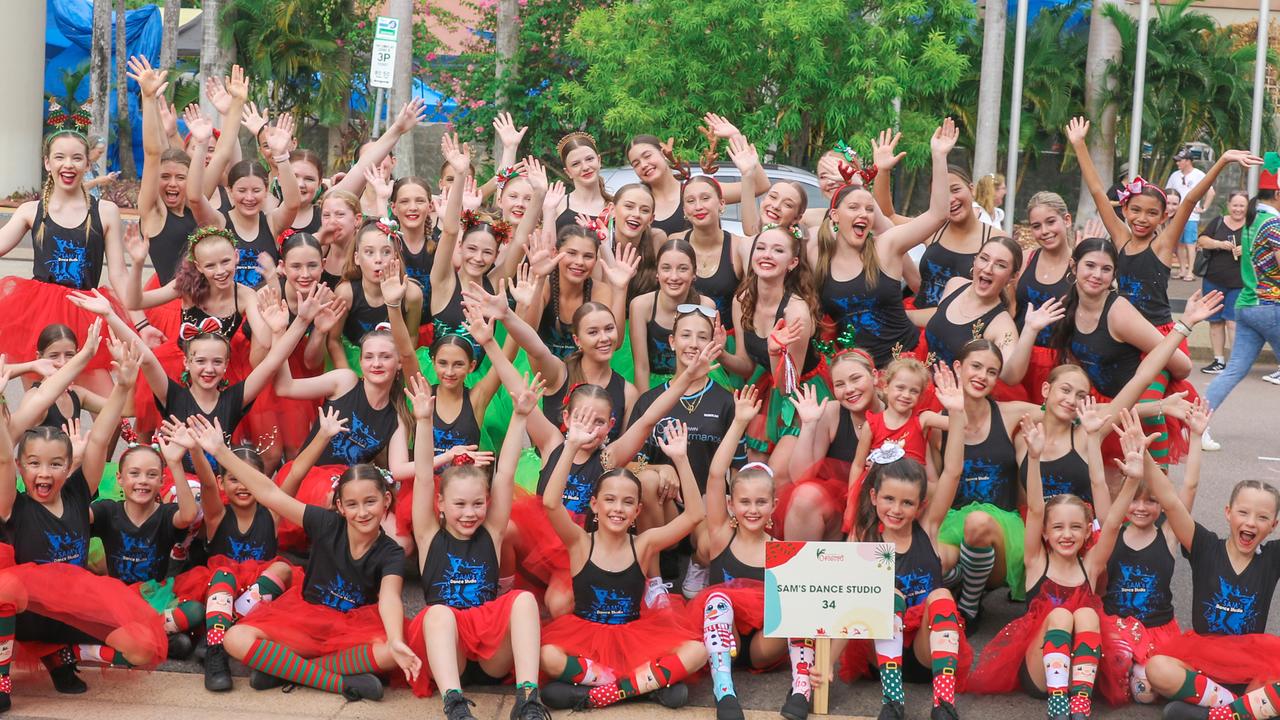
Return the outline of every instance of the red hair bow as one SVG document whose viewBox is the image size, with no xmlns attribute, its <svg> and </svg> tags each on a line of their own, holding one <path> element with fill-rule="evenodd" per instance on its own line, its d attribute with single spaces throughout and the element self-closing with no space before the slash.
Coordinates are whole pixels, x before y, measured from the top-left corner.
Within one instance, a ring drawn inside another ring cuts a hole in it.
<svg viewBox="0 0 1280 720">
<path fill-rule="evenodd" d="M 222 329 L 222 323 L 219 318 L 210 316 L 205 318 L 198 323 L 184 322 L 180 325 L 179 338 L 184 341 L 190 340 L 201 334 L 214 334 L 219 333 Z"/>
<path fill-rule="evenodd" d="M 1125 184 L 1118 192 L 1118 200 L 1121 205 L 1125 205 L 1132 197 L 1140 194 L 1147 188 L 1154 188 L 1160 195 L 1162 199 L 1167 199 L 1163 190 L 1157 185 L 1150 183 L 1140 176 L 1135 176 L 1132 180 Z"/>
</svg>

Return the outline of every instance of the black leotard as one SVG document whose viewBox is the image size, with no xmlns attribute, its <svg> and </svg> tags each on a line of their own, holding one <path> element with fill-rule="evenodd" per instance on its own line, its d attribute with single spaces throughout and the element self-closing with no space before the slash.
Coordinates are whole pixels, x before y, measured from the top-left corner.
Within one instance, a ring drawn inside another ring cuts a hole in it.
<svg viewBox="0 0 1280 720">
<path fill-rule="evenodd" d="M 854 331 L 852 347 L 862 348 L 872 356 L 877 367 L 885 368 L 892 359 L 895 345 L 907 352 L 914 350 L 919 343 L 920 333 L 907 315 L 903 305 L 901 283 L 880 270 L 874 289 L 868 288 L 865 270 L 857 276 L 847 281 L 839 281 L 828 275 L 819 289 L 819 297 L 823 311 L 834 320 L 838 337 L 850 326 Z"/>
<path fill-rule="evenodd" d="M 1078 328 L 1074 328 L 1069 343 L 1070 353 L 1085 372 L 1096 391 L 1107 398 L 1114 397 L 1133 376 L 1141 362 L 1142 353 L 1131 345 L 1115 340 L 1110 334 L 1108 321 L 1109 313 L 1118 296 L 1113 292 L 1108 295 L 1094 331 L 1090 333 L 1081 332 Z"/>
<path fill-rule="evenodd" d="M 722 238 L 720 258 L 715 273 L 709 277 L 695 275 L 694 288 L 701 294 L 711 299 L 719 312 L 722 323 L 727 330 L 733 330 L 732 305 L 733 297 L 737 290 L 739 279 L 734 270 L 732 250 L 732 235 L 726 231 L 722 231 Z"/>
<path fill-rule="evenodd" d="M 574 595 L 574 614 L 584 620 L 607 625 L 621 625 L 637 620 L 640 616 L 641 601 L 645 590 L 646 578 L 635 555 L 634 537 L 629 537 L 634 560 L 626 569 L 618 571 L 606 571 L 592 561 L 595 538 L 593 531 L 587 562 L 572 580 Z"/>
<path fill-rule="evenodd" d="M 467 389 L 463 388 L 462 395 L 462 404 L 458 415 L 450 422 L 444 421 L 439 414 L 439 405 L 433 415 L 434 453 L 439 455 L 456 446 L 469 445 L 480 445 L 481 431 Z M 433 392 L 438 393 L 438 389 L 433 387 Z"/>
<path fill-rule="evenodd" d="M 1171 307 L 1168 296 L 1168 284 L 1171 270 L 1156 256 L 1152 245 L 1133 255 L 1124 253 L 1127 242 L 1119 250 L 1116 272 L 1118 292 L 1130 301 L 1148 321 L 1157 326 L 1173 323 Z"/>
<path fill-rule="evenodd" d="M 378 409 L 371 408 L 365 389 L 365 382 L 362 378 L 344 395 L 336 399 L 326 399 L 322 407 L 323 412 L 333 408 L 337 409 L 341 417 L 350 419 L 349 429 L 332 437 L 316 465 L 352 465 L 371 462 L 388 444 L 400 425 L 393 399 L 389 399 L 385 407 Z M 307 439 L 308 445 L 319 429 L 316 423 Z"/>
<path fill-rule="evenodd" d="M 1041 251 L 1035 251 L 1019 277 L 1016 289 L 1016 299 L 1017 309 L 1015 322 L 1020 333 L 1025 325 L 1025 318 L 1029 304 L 1039 307 L 1049 300 L 1055 298 L 1061 300 L 1065 297 L 1072 283 L 1072 276 L 1069 269 L 1056 281 L 1046 284 L 1039 281 L 1036 277 L 1037 265 L 1041 255 Z M 1048 348 L 1053 329 L 1052 324 L 1039 332 L 1034 345 Z"/>
<path fill-rule="evenodd" d="M 56 402 L 50 406 L 43 420 L 37 425 L 48 427 L 61 428 L 67 423 L 69 419 L 79 419 L 82 411 L 82 404 L 78 394 L 73 389 L 66 392 L 69 396 L 72 404 L 72 411 L 70 417 L 63 414 L 59 408 Z M 39 387 L 41 383 L 37 382 L 32 384 L 32 389 Z"/>
<path fill-rule="evenodd" d="M 949 220 L 932 238 L 921 257 L 919 264 L 920 288 L 915 297 L 915 307 L 920 308 L 936 307 L 941 300 L 946 284 L 954 276 L 970 278 L 972 274 L 972 265 L 977 253 L 959 253 L 945 247 L 941 241 L 950 222 Z M 991 236 L 993 227 L 981 222 L 981 244 L 985 244 Z"/>
<path fill-rule="evenodd" d="M 1092 488 L 1090 481 L 1088 464 L 1076 449 L 1074 441 L 1075 433 L 1070 431 L 1071 444 L 1069 450 L 1060 457 L 1050 460 L 1040 459 L 1040 470 L 1044 500 L 1063 494 L 1073 494 L 1091 504 L 1093 503 Z M 1023 488 L 1026 488 L 1028 462 L 1025 458 L 1019 469 L 1019 478 Z"/>
<path fill-rule="evenodd" d="M 748 565 L 740 560 L 732 551 L 733 540 L 736 539 L 737 531 L 736 527 L 730 541 L 721 553 L 711 560 L 709 567 L 709 576 L 708 585 L 714 585 L 739 579 L 746 580 L 764 581 L 764 568 Z"/>
<path fill-rule="evenodd" d="M 738 334 L 747 355 L 757 365 L 764 368 L 768 372 L 772 371 L 772 362 L 768 352 L 768 335 L 762 336 L 758 335 L 755 330 L 748 331 L 744 330 Z M 801 376 L 806 375 L 818 366 L 819 360 L 818 353 L 810 346 L 806 355 L 803 368 L 800 372 Z M 775 322 L 784 318 L 787 305 L 791 297 L 791 292 L 786 292 L 780 301 L 775 316 Z M 771 326 L 766 332 L 773 331 Z"/>
<path fill-rule="evenodd" d="M 977 444 L 966 444 L 964 450 L 964 464 L 958 488 L 951 507 L 958 509 L 975 502 L 992 504 L 1005 510 L 1016 511 L 1018 498 L 1018 468 L 1015 448 L 1005 427 L 998 404 L 993 399 L 987 398 L 990 409 L 990 423 L 987 437 Z M 947 435 L 945 431 L 941 441 L 945 448 Z"/>
<path fill-rule="evenodd" d="M 100 214 L 99 200 L 90 198 L 86 219 L 76 227 L 63 226 L 44 214 L 45 210 L 42 202 L 37 203 L 31 234 L 33 241 L 33 262 L 32 277 L 37 280 L 79 290 L 88 290 L 99 286 L 105 255 L 105 234 Z"/>
<path fill-rule="evenodd" d="M 937 356 L 938 362 L 950 367 L 965 345 L 977 337 L 981 337 L 980 325 L 984 330 L 1001 313 L 1007 310 L 1001 302 L 973 321 L 957 324 L 947 317 L 948 308 L 954 301 L 971 283 L 959 287 L 941 301 L 926 326 L 926 339 L 929 351 Z"/>
<path fill-rule="evenodd" d="M 354 346 L 358 346 L 365 334 L 385 323 L 389 329 L 389 318 L 387 306 L 384 304 L 372 306 L 364 292 L 362 280 L 355 279 L 348 282 L 351 289 L 352 299 L 343 327 L 343 337 Z"/>
<path fill-rule="evenodd" d="M 149 239 L 149 255 L 160 285 L 164 285 L 172 281 L 184 256 L 189 236 L 196 230 L 198 225 L 193 212 L 188 211 L 183 215 L 176 215 L 166 208 L 164 225 L 159 232 Z"/>
<path fill-rule="evenodd" d="M 236 246 L 239 256 L 235 278 L 236 282 L 256 289 L 261 285 L 262 279 L 258 259 L 262 253 L 267 253 L 276 263 L 281 259 L 278 245 L 272 235 L 268 218 L 265 212 L 259 212 L 257 236 L 250 238 L 240 237 L 231 216 L 232 210 L 228 209 L 223 212 L 227 229 L 237 237 Z"/>
<path fill-rule="evenodd" d="M 622 435 L 626 415 L 625 378 L 615 371 L 611 371 L 610 380 L 604 388 L 610 397 L 612 406 L 611 413 L 614 423 L 607 436 L 606 442 L 612 442 Z M 571 384 L 566 380 L 559 390 L 543 398 L 542 408 L 544 415 L 554 426 L 559 427 L 563 424 L 562 414 L 565 400 L 571 388 Z"/>
</svg>

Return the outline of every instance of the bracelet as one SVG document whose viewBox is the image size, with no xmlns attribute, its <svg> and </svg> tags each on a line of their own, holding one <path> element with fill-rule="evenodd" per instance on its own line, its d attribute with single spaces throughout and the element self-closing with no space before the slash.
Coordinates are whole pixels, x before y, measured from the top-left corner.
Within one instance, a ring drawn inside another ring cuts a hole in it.
<svg viewBox="0 0 1280 720">
<path fill-rule="evenodd" d="M 271 158 L 274 163 L 278 164 L 286 162 L 290 160 L 290 154 L 287 152 L 278 156 L 274 156 Z"/>
<path fill-rule="evenodd" d="M 388 303 L 384 303 L 386 307 L 398 309 L 401 308 L 401 303 L 394 304 Z"/>
<path fill-rule="evenodd" d="M 1185 337 L 1189 338 L 1192 334 L 1192 328 L 1180 320 L 1174 324 L 1174 329 Z"/>
<path fill-rule="evenodd" d="M 144 318 L 134 325 L 134 329 L 139 332 L 144 329 L 150 325 L 149 319 Z"/>
</svg>

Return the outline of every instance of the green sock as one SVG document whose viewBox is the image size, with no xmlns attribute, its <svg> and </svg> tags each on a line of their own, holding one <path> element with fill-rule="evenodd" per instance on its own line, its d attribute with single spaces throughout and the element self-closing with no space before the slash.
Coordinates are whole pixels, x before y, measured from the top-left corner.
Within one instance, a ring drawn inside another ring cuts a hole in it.
<svg viewBox="0 0 1280 720">
<path fill-rule="evenodd" d="M 197 601 L 185 601 L 164 612 L 166 634 L 171 634 L 187 631 L 197 626 L 204 616 L 204 605 Z"/>
<path fill-rule="evenodd" d="M 328 671 L 342 675 L 351 675 L 369 673 L 378 674 L 381 670 L 374 659 L 372 651 L 372 645 L 364 644 L 329 654 L 312 661 Z"/>
<path fill-rule="evenodd" d="M 260 638 L 255 640 L 243 660 L 244 664 L 251 668 L 290 682 L 333 693 L 341 693 L 343 689 L 343 676 L 325 669 L 317 663 L 305 659 L 283 646 L 266 639 Z"/>
</svg>

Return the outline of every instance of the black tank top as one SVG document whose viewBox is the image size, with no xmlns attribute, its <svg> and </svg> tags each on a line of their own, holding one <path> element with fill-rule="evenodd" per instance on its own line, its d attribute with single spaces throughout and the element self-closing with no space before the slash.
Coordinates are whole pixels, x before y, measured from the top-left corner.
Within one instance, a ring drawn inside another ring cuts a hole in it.
<svg viewBox="0 0 1280 720">
<path fill-rule="evenodd" d="M 193 332 L 206 332 L 219 335 L 230 341 L 235 335 L 237 331 L 242 331 L 246 338 L 250 338 L 250 329 L 238 307 L 238 292 L 234 292 L 233 297 L 233 312 L 227 316 L 215 316 L 210 314 L 197 305 L 182 308 L 180 315 L 181 320 L 180 335 L 187 335 Z"/>
<path fill-rule="evenodd" d="M 1071 586 L 1063 585 L 1047 577 L 1048 565 L 1047 560 L 1045 569 L 1042 575 L 1031 588 L 1027 591 L 1026 600 L 1029 605 L 1043 590 L 1054 600 L 1054 605 L 1061 605 L 1081 585 Z M 1077 555 L 1076 559 L 1082 573 L 1088 583 L 1088 576 L 1081 557 Z"/>
<path fill-rule="evenodd" d="M 979 323 L 984 330 L 998 315 L 1007 309 L 1001 302 L 974 321 L 957 324 L 946 317 L 949 307 L 954 301 L 972 283 L 966 283 L 942 300 L 926 326 L 926 340 L 929 351 L 935 354 L 939 362 L 950 367 L 965 345 L 981 334 Z"/>
<path fill-rule="evenodd" d="M 310 221 L 306 224 L 302 226 L 294 225 L 290 228 L 297 232 L 303 232 L 314 235 L 321 228 L 322 220 L 320 209 L 318 206 L 313 205 L 312 216 Z"/>
<path fill-rule="evenodd" d="M 349 430 L 338 434 L 332 438 L 315 465 L 352 465 L 371 462 L 387 445 L 399 426 L 394 398 L 389 399 L 384 409 L 376 410 L 369 404 L 365 389 L 365 382 L 362 378 L 349 392 L 335 400 L 326 399 L 323 405 L 325 412 L 330 408 L 336 409 L 341 417 L 350 419 Z M 312 426 L 307 443 L 313 439 L 318 429 L 318 424 Z"/>
<path fill-rule="evenodd" d="M 1088 464 L 1076 449 L 1074 442 L 1075 432 L 1070 433 L 1070 448 L 1064 455 L 1052 460 L 1040 459 L 1040 471 L 1043 489 L 1043 496 L 1045 500 L 1058 495 L 1073 494 L 1092 505 L 1093 501 Z M 1019 469 L 1019 478 L 1024 491 L 1027 485 L 1028 462 L 1025 458 Z"/>
<path fill-rule="evenodd" d="M 1175 567 L 1175 557 L 1170 553 L 1163 527 L 1158 527 L 1155 539 L 1146 548 L 1134 549 L 1127 545 L 1123 530 L 1119 535 L 1107 565 L 1107 583 L 1103 601 L 1105 613 L 1119 617 L 1135 617 L 1148 627 L 1157 627 L 1168 623 L 1174 616 L 1170 583 Z"/>
<path fill-rule="evenodd" d="M 66 227 L 59 224 L 51 217 L 46 217 L 42 202 L 37 203 L 31 234 L 33 241 L 33 262 L 32 277 L 37 280 L 79 290 L 88 290 L 99 286 L 105 255 L 105 237 L 98 200 L 90 198 L 86 219 L 77 227 Z"/>
<path fill-rule="evenodd" d="M 1118 292 L 1130 301 L 1148 321 L 1157 326 L 1173 323 L 1171 307 L 1168 297 L 1168 287 L 1170 268 L 1159 259 L 1150 245 L 1140 252 L 1132 255 L 1124 253 L 1127 242 L 1119 250 L 1116 271 Z"/>
<path fill-rule="evenodd" d="M 433 240 L 429 237 L 424 239 L 422 249 L 417 252 L 412 252 L 404 242 L 399 245 L 404 269 L 407 276 L 417 282 L 422 287 L 424 302 L 424 308 L 429 310 L 423 313 L 421 324 L 426 324 L 430 322 L 431 272 L 433 265 L 434 253 L 429 250 Z"/>
<path fill-rule="evenodd" d="M 343 335 L 353 346 L 359 346 L 361 340 L 365 334 L 385 323 L 389 329 L 389 321 L 388 310 L 385 303 L 377 306 L 372 306 L 364 293 L 362 280 L 355 279 L 348 281 L 352 293 L 351 305 L 344 322 L 343 329 Z"/>
<path fill-rule="evenodd" d="M 971 278 L 973 261 L 977 253 L 961 253 L 953 251 L 943 246 L 942 239 L 951 222 L 947 221 L 941 229 L 934 235 L 924 251 L 919 263 L 920 288 L 915 297 L 916 308 L 936 307 L 942 299 L 945 286 L 950 279 L 957 276 Z M 992 234 L 992 227 L 981 222 L 981 243 L 985 244 Z"/>
<path fill-rule="evenodd" d="M 656 321 L 656 313 L 658 301 L 656 290 L 651 314 L 646 323 L 646 341 L 649 366 L 651 374 L 674 375 L 676 368 L 675 352 L 670 343 L 671 328 L 665 328 Z"/>
<path fill-rule="evenodd" d="M 435 534 L 428 549 L 421 578 L 426 606 L 445 604 L 451 608 L 466 609 L 480 606 L 497 598 L 499 565 L 495 545 L 487 528 L 480 524 L 470 539 L 458 539 L 442 527 Z"/>
<path fill-rule="evenodd" d="M 574 614 L 581 619 L 605 625 L 622 625 L 639 619 L 642 598 L 645 590 L 646 578 L 635 555 L 634 538 L 629 536 L 634 562 L 625 569 L 618 571 L 605 571 L 591 560 L 594 550 L 595 533 L 591 533 L 591 543 L 587 562 L 572 580 L 574 595 Z"/>
<path fill-rule="evenodd" d="M 964 464 L 959 485 L 951 507 L 958 509 L 973 503 L 988 503 L 1009 511 L 1017 511 L 1018 488 L 1017 484 L 1018 470 L 1015 447 L 1006 430 L 998 405 L 994 400 L 987 398 L 990 409 L 990 420 L 988 436 L 979 444 L 966 444 L 964 450 Z M 947 432 L 943 432 L 942 445 L 946 445 Z"/>
<path fill-rule="evenodd" d="M 908 609 L 924 602 L 932 591 L 942 586 L 942 566 L 929 535 L 918 523 L 912 523 L 912 543 L 906 553 L 896 553 L 895 576 L 895 586 L 903 595 Z"/>
<path fill-rule="evenodd" d="M 759 366 L 764 368 L 766 372 L 772 372 L 772 363 L 768 351 L 768 333 L 773 329 L 771 325 L 766 331 L 766 336 L 757 335 L 755 330 L 745 331 L 739 334 L 740 339 L 749 358 Z M 804 366 L 800 372 L 802 376 L 807 374 L 817 367 L 819 360 L 818 354 L 810 343 L 805 359 Z M 774 324 L 785 316 L 786 307 L 791 297 L 791 292 L 786 292 L 780 301 L 774 319 Z"/>
<path fill-rule="evenodd" d="M 1061 300 L 1066 296 L 1072 283 L 1072 276 L 1069 268 L 1058 280 L 1048 284 L 1042 283 L 1036 279 L 1036 271 L 1041 252 L 1036 251 L 1019 277 L 1016 289 L 1016 312 L 1015 323 L 1020 333 L 1023 329 L 1029 304 L 1039 307 L 1049 300 L 1054 298 Z M 1034 344 L 1039 347 L 1048 348 L 1053 329 L 1053 324 L 1041 330 Z"/>
<path fill-rule="evenodd" d="M 1109 313 L 1118 295 L 1112 291 L 1107 297 L 1096 328 L 1092 333 L 1085 333 L 1075 328 L 1071 336 L 1069 345 L 1070 353 L 1085 372 L 1096 391 L 1107 398 L 1114 397 L 1133 376 L 1141 362 L 1142 353 L 1131 345 L 1117 341 L 1110 335 L 1108 319 Z"/>
<path fill-rule="evenodd" d="M 194 217 L 194 213 L 188 210 L 184 215 L 176 215 L 166 208 L 164 225 L 158 233 L 149 239 L 149 256 L 160 284 L 165 285 L 172 281 L 183 258 L 183 254 L 186 249 L 189 236 L 197 229 L 197 222 Z"/>
<path fill-rule="evenodd" d="M 551 353 L 562 360 L 566 359 L 578 348 L 573 338 L 573 331 L 571 325 L 562 321 L 557 312 L 558 304 L 553 296 L 544 308 L 540 320 L 538 330 Z M 556 294 L 557 290 L 553 285 L 551 292 Z"/>
<path fill-rule="evenodd" d="M 689 229 L 688 222 L 683 210 L 683 206 L 682 202 L 677 202 L 676 208 L 672 214 L 666 218 L 660 220 L 655 218 L 651 223 L 651 227 L 662 230 L 668 237 L 678 232 Z"/>
<path fill-rule="evenodd" d="M 836 324 L 837 337 L 843 335 L 847 328 L 852 327 L 854 332 L 852 347 L 862 348 L 872 356 L 877 367 L 885 367 L 892 360 L 895 344 L 905 351 L 914 350 L 919 343 L 919 332 L 907 315 L 903 305 L 901 283 L 880 271 L 874 289 L 868 288 L 865 270 L 857 276 L 847 281 L 839 281 L 828 275 L 823 281 L 818 293 L 822 309 Z"/>
<path fill-rule="evenodd" d="M 601 452 L 597 449 L 585 463 L 572 465 L 562 498 L 565 509 L 580 522 L 590 513 L 589 502 L 595 483 L 604 472 L 601 460 Z M 564 449 L 564 445 L 560 445 L 549 454 L 540 473 L 537 492 L 540 496 L 545 492 L 547 484 Z"/>
<path fill-rule="evenodd" d="M 281 259 L 279 249 L 271 232 L 269 221 L 265 213 L 260 211 L 258 218 L 258 232 L 254 238 L 246 238 L 239 235 L 231 218 L 232 209 L 228 208 L 223 213 L 227 229 L 237 237 L 236 245 L 239 256 L 235 278 L 236 282 L 256 289 L 263 283 L 258 261 L 259 254 L 266 253 L 276 262 Z"/>
<path fill-rule="evenodd" d="M 709 567 L 709 585 L 719 584 L 736 580 L 753 580 L 763 582 L 764 578 L 764 568 L 745 564 L 732 552 L 732 545 L 737 533 L 736 527 L 730 542 L 721 553 L 711 560 Z"/>
<path fill-rule="evenodd" d="M 69 420 L 68 416 L 63 414 L 55 401 L 49 408 L 44 418 L 37 426 L 58 428 L 61 429 Z M 69 396 L 72 404 L 72 411 L 70 418 L 79 419 L 82 411 L 82 403 L 77 393 L 73 389 L 66 392 Z M 32 389 L 39 387 L 42 383 L 36 382 L 32 384 Z"/>
<path fill-rule="evenodd" d="M 472 344 L 473 354 L 478 366 L 485 358 L 484 349 L 473 340 L 467 328 L 463 307 L 462 286 L 462 280 L 455 272 L 455 281 L 453 293 L 447 305 L 437 314 L 432 319 L 435 339 L 452 334 L 466 339 Z M 493 289 L 487 277 L 482 280 L 482 285 L 486 292 L 493 294 Z"/>
<path fill-rule="evenodd" d="M 722 231 L 721 253 L 716 272 L 710 277 L 695 276 L 694 287 L 699 293 L 711 299 L 719 312 L 722 323 L 727 330 L 733 330 L 732 301 L 738 286 L 739 280 L 734 270 L 732 252 L 732 235 L 726 231 Z"/>
<path fill-rule="evenodd" d="M 434 451 L 438 456 L 454 447 L 464 445 L 479 445 L 481 433 L 468 392 L 464 387 L 462 394 L 462 404 L 458 415 L 450 422 L 444 421 L 438 413 L 439 405 L 433 415 Z M 438 393 L 437 389 L 433 387 L 433 391 Z"/>
<path fill-rule="evenodd" d="M 249 529 L 245 532 L 240 531 L 235 513 L 232 506 L 224 506 L 224 514 L 213 536 L 206 545 L 209 556 L 223 556 L 235 561 L 257 560 L 264 561 L 277 557 L 277 540 L 274 520 L 269 510 L 264 506 L 258 505 Z"/>
<path fill-rule="evenodd" d="M 835 434 L 827 451 L 827 457 L 838 460 L 851 463 L 854 459 L 858 444 L 857 427 L 850 412 L 841 406 L 837 408 L 838 422 Z"/>
<path fill-rule="evenodd" d="M 610 398 L 612 406 L 611 415 L 614 422 L 607 436 L 606 442 L 612 442 L 619 438 L 623 430 L 626 401 L 625 390 L 626 382 L 625 378 L 615 371 L 611 371 L 610 379 L 605 389 Z M 561 427 L 563 423 L 562 416 L 565 400 L 572 386 L 566 379 L 561 388 L 551 395 L 544 397 L 542 407 L 544 416 L 557 428 Z"/>
</svg>

